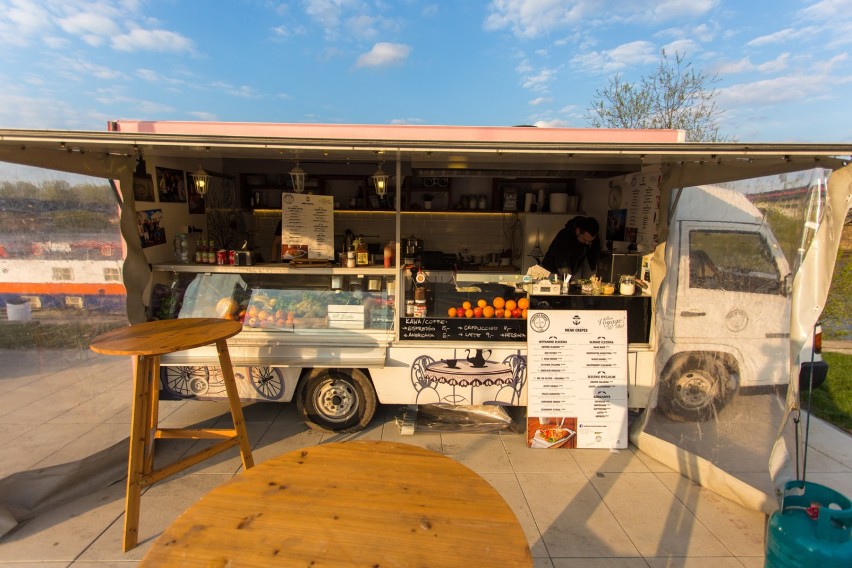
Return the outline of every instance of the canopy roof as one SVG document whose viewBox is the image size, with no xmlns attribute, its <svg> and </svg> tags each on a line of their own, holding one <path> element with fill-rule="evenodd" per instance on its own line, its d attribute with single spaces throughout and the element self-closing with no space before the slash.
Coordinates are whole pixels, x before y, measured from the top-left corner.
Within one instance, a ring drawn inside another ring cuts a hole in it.
<svg viewBox="0 0 852 568">
<path fill-rule="evenodd" d="M 319 163 L 361 164 L 375 166 L 376 162 L 401 160 L 403 172 L 420 175 L 468 175 L 544 177 L 605 178 L 657 165 L 662 168 L 708 166 L 698 181 L 712 183 L 720 180 L 717 166 L 726 165 L 724 179 L 743 178 L 732 171 L 747 170 L 743 177 L 797 170 L 818 166 L 835 168 L 852 156 L 852 143 L 685 143 L 682 130 L 575 129 L 559 128 L 392 125 L 353 125 L 132 121 L 114 121 L 106 132 L 80 131 L 0 129 L 0 160 L 100 177 L 116 178 L 134 169 L 137 157 L 158 157 L 230 160 L 300 160 L 302 164 Z"/>
</svg>

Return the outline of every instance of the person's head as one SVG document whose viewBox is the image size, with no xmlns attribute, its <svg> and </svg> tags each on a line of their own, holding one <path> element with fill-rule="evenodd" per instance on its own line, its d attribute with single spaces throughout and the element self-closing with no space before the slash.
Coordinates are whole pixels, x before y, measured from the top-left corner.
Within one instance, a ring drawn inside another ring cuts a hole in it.
<svg viewBox="0 0 852 568">
<path fill-rule="evenodd" d="M 591 245 L 598 235 L 599 229 L 598 221 L 592 217 L 582 217 L 578 219 L 576 226 L 576 234 L 579 242 L 585 245 Z"/>
</svg>

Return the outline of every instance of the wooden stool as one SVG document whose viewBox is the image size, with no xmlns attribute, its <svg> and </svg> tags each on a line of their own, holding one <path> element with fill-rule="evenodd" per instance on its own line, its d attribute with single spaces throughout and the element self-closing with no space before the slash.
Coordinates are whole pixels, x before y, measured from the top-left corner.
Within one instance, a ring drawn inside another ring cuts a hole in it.
<svg viewBox="0 0 852 568">
<path fill-rule="evenodd" d="M 134 395 L 132 409 L 123 545 L 124 552 L 137 546 L 141 489 L 239 444 L 243 467 L 247 470 L 254 465 L 226 340 L 241 332 L 240 322 L 211 318 L 193 318 L 149 322 L 113 330 L 94 339 L 89 348 L 100 354 L 134 356 Z M 160 355 L 212 344 L 216 345 L 233 421 L 233 429 L 190 429 L 174 428 L 162 429 L 158 427 Z M 220 439 L 219 443 L 153 472 L 155 438 Z"/>
</svg>

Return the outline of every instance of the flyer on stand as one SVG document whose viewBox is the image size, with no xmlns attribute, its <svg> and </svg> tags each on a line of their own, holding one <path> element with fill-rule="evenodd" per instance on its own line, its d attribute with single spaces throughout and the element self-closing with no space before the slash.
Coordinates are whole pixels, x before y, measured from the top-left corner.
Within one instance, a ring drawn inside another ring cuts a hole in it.
<svg viewBox="0 0 852 568">
<path fill-rule="evenodd" d="M 546 449 L 563 448 L 599 448 L 622 449 L 627 447 L 627 312 L 622 310 L 535 310 L 528 314 L 528 375 L 527 438 L 529 447 Z"/>
</svg>

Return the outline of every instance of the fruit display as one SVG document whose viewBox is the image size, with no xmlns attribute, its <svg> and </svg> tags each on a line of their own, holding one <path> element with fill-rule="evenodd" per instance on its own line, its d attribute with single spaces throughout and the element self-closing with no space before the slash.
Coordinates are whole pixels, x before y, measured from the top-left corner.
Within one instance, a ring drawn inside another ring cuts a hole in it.
<svg viewBox="0 0 852 568">
<path fill-rule="evenodd" d="M 474 301 L 463 301 L 460 306 L 447 308 L 447 317 L 486 318 L 526 318 L 529 306 L 529 298 L 523 297 L 516 299 L 505 299 L 502 297 L 498 296 L 493 298 L 490 302 L 483 298 L 479 298 Z"/>
<path fill-rule="evenodd" d="M 280 329 L 293 328 L 293 314 L 287 307 L 286 302 L 282 301 L 281 295 L 279 291 L 259 289 L 255 289 L 242 316 L 242 322 L 245 328 Z"/>
</svg>

